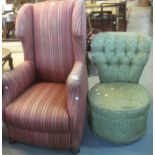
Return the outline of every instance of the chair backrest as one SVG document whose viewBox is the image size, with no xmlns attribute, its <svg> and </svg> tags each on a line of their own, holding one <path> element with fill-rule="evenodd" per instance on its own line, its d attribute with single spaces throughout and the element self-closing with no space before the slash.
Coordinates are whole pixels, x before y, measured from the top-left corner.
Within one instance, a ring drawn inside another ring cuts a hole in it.
<svg viewBox="0 0 155 155">
<path fill-rule="evenodd" d="M 31 4 L 26 4 L 19 10 L 18 15 L 16 21 L 16 37 L 21 40 L 24 48 L 24 56 L 25 60 L 31 60 L 35 62 L 37 72 L 37 76 L 39 81 L 52 82 L 65 82 L 67 77 L 71 70 L 75 61 L 76 60 L 85 61 L 86 43 L 86 21 L 84 5 L 84 1 L 68 0 L 62 1 L 48 1 L 39 3 Z"/>
<path fill-rule="evenodd" d="M 141 74 L 146 63 L 148 59 L 151 48 L 152 43 L 151 39 L 147 35 L 143 33 L 129 32 L 106 32 L 104 33 L 100 33 L 95 36 L 92 41 L 92 57 L 97 66 L 97 68 L 99 73 L 100 81 L 103 82 L 121 82 L 138 83 Z"/>
</svg>

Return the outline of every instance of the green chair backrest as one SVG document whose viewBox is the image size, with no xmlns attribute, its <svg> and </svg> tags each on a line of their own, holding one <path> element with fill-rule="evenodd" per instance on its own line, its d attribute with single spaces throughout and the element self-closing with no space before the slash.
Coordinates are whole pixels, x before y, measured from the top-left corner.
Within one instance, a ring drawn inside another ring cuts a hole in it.
<svg viewBox="0 0 155 155">
<path fill-rule="evenodd" d="M 152 46 L 152 42 L 151 38 L 147 35 L 143 33 L 131 32 L 103 32 L 99 33 L 93 38 L 91 46 L 92 52 L 92 57 L 94 62 L 96 63 L 99 74 L 100 80 L 102 82 L 121 82 L 138 83 L 140 77 L 146 63 L 148 59 Z"/>
</svg>

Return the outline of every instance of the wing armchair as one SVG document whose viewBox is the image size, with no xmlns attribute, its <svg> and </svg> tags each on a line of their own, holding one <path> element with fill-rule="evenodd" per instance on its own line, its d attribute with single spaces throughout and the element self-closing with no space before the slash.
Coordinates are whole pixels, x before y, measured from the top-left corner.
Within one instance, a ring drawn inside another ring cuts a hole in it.
<svg viewBox="0 0 155 155">
<path fill-rule="evenodd" d="M 49 1 L 33 4 L 26 4 L 19 10 L 16 22 L 16 37 L 20 39 L 24 49 L 24 56 L 25 62 L 13 70 L 3 75 L 3 119 L 7 128 L 8 136 L 11 142 L 16 141 L 43 146 L 65 149 L 69 148 L 75 153 L 78 151 L 83 130 L 86 111 L 87 90 L 88 88 L 87 73 L 85 61 L 86 49 L 86 31 L 85 14 L 83 2 L 66 0 L 67 1 L 57 1 L 49 2 Z"/>
<path fill-rule="evenodd" d="M 88 95 L 89 100 L 90 112 L 90 124 L 91 128 L 95 134 L 108 141 L 112 143 L 119 144 L 125 144 L 130 143 L 137 140 L 143 136 L 146 130 L 147 118 L 148 111 L 150 104 L 151 99 L 149 94 L 145 87 L 140 84 L 138 84 L 140 76 L 147 61 L 150 53 L 151 47 L 151 39 L 146 34 L 133 32 L 109 32 L 105 33 L 100 33 L 96 35 L 93 39 L 92 44 L 92 57 L 97 66 L 98 72 L 99 72 L 100 82 L 91 89 Z"/>
</svg>

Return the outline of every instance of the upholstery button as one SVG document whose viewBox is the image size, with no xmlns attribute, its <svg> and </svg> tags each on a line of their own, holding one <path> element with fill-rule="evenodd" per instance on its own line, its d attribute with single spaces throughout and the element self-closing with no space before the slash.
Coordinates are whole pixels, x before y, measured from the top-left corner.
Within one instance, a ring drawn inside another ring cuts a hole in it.
<svg viewBox="0 0 155 155">
<path fill-rule="evenodd" d="M 8 90 L 8 87 L 6 85 L 5 90 Z"/>
<path fill-rule="evenodd" d="M 75 99 L 77 102 L 79 99 L 79 97 L 76 96 Z"/>
<path fill-rule="evenodd" d="M 131 61 L 129 64 L 130 67 L 133 65 Z"/>
<path fill-rule="evenodd" d="M 110 64 L 110 62 L 108 60 L 107 63 L 108 67 Z"/>
<path fill-rule="evenodd" d="M 135 52 L 135 54 L 138 54 L 139 50 L 138 52 L 138 48 Z"/>
</svg>

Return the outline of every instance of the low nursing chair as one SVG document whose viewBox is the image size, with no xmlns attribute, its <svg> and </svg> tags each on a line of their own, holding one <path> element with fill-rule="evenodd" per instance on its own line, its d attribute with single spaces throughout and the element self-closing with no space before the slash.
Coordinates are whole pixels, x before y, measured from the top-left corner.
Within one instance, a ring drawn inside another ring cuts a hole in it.
<svg viewBox="0 0 155 155">
<path fill-rule="evenodd" d="M 148 111 L 150 104 L 151 99 L 149 94 L 145 87 L 138 83 L 142 72 L 145 65 L 149 57 L 150 52 L 151 48 L 151 39 L 147 35 L 143 33 L 129 32 L 106 32 L 104 33 L 100 33 L 95 36 L 92 41 L 92 57 L 97 67 L 100 79 L 100 83 L 96 84 L 89 92 L 88 96 L 89 100 L 89 112 L 90 126 L 92 130 L 96 135 L 109 142 L 116 144 L 127 144 L 135 141 L 141 138 L 145 134 L 147 123 L 147 117 Z"/>
</svg>

